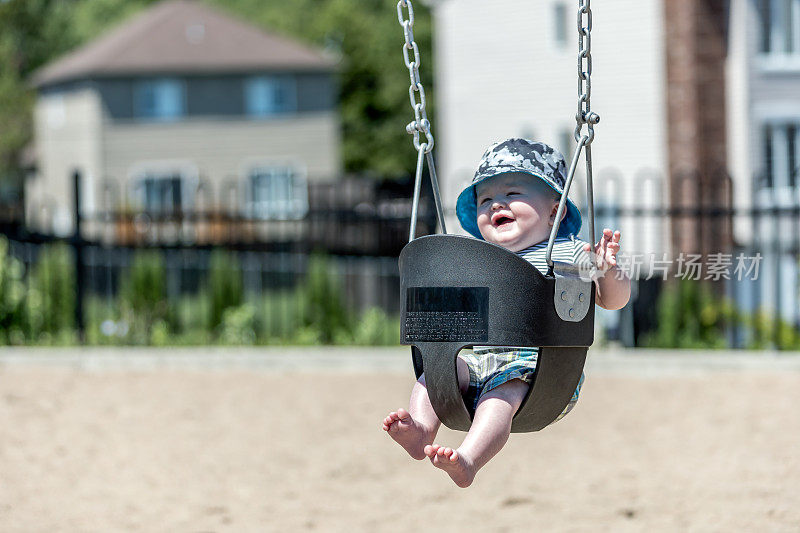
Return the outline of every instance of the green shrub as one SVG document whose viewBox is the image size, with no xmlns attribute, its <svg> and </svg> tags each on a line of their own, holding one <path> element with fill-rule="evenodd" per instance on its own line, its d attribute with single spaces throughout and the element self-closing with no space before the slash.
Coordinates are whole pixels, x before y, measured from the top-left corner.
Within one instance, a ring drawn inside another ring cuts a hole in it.
<svg viewBox="0 0 800 533">
<path fill-rule="evenodd" d="M 211 342 L 211 331 L 208 326 L 211 306 L 207 290 L 203 290 L 195 294 L 182 295 L 172 306 L 174 308 L 175 324 L 174 329 L 176 334 L 184 335 L 184 341 L 189 338 L 194 338 L 199 340 L 206 339 L 204 342 Z"/>
<path fill-rule="evenodd" d="M 127 274 L 123 278 L 120 291 L 121 298 L 122 316 L 129 326 L 128 339 L 137 344 L 147 344 L 151 342 L 151 338 L 153 326 L 159 322 L 169 323 L 169 306 L 166 297 L 166 274 L 162 255 L 156 251 L 137 251 Z"/>
<path fill-rule="evenodd" d="M 385 345 L 395 345 L 400 344 L 400 326 L 398 317 L 389 317 L 382 309 L 376 307 L 370 309 L 363 314 L 359 322 L 355 327 L 353 333 L 353 343 L 359 345 L 370 345 L 374 346 Z"/>
<path fill-rule="evenodd" d="M 746 348 L 751 349 L 763 349 L 776 348 L 788 350 L 800 350 L 800 331 L 793 325 L 765 310 L 760 310 L 753 314 L 745 317 L 741 321 L 750 333 Z"/>
<path fill-rule="evenodd" d="M 302 327 L 302 314 L 300 310 L 301 304 L 300 300 L 301 295 L 299 290 L 280 289 L 267 291 L 260 295 L 256 312 L 260 323 L 261 342 L 268 344 L 283 344 L 294 343 L 291 339 L 297 335 L 297 330 Z M 309 344 L 307 341 L 299 344 Z M 307 334 L 304 339 L 308 338 Z"/>
<path fill-rule="evenodd" d="M 645 335 L 641 344 L 646 347 L 671 348 L 726 348 L 725 327 L 737 323 L 738 317 L 732 304 L 726 300 L 715 295 L 708 283 L 696 281 L 680 279 L 673 283 L 666 285 L 659 296 L 656 306 L 657 326 L 656 330 Z"/>
<path fill-rule="evenodd" d="M 318 254 L 310 256 L 305 277 L 296 287 L 265 292 L 245 304 L 242 274 L 236 254 L 220 250 L 212 251 L 207 278 L 200 293 L 181 296 L 171 302 L 167 297 L 165 260 L 160 251 L 136 251 L 129 268 L 123 273 L 118 294 L 112 297 L 87 294 L 84 303 L 86 322 L 86 343 L 105 344 L 193 345 L 215 343 L 235 345 L 273 344 L 295 344 L 302 345 L 337 344 L 379 345 L 400 343 L 398 319 L 375 307 L 357 317 L 346 307 L 341 277 L 328 257 Z M 0 343 L 21 343 L 67 344 L 76 342 L 74 311 L 76 295 L 75 272 L 71 249 L 63 244 L 43 246 L 30 276 L 26 278 L 24 264 L 8 253 L 8 241 L 0 235 Z"/>
<path fill-rule="evenodd" d="M 38 330 L 47 337 L 54 338 L 63 337 L 64 333 L 74 328 L 75 323 L 76 284 L 75 275 L 74 260 L 69 246 L 62 243 L 43 246 L 33 272 L 33 285 L 38 293 L 38 308 L 35 313 L 38 317 Z"/>
<path fill-rule="evenodd" d="M 750 314 L 739 311 L 729 299 L 715 295 L 709 284 L 690 280 L 680 280 L 675 283 L 667 285 L 660 295 L 656 305 L 657 329 L 644 337 L 642 343 L 643 347 L 672 348 L 727 348 L 726 329 L 732 327 L 747 333 L 746 349 L 764 349 L 776 347 L 782 349 L 800 349 L 800 334 L 794 326 L 764 310 Z"/>
<path fill-rule="evenodd" d="M 172 333 L 169 324 L 163 320 L 157 320 L 151 327 L 149 331 L 149 344 L 153 346 L 165 346 L 172 345 Z"/>
<path fill-rule="evenodd" d="M 9 243 L 5 237 L 0 236 L 0 343 L 22 344 L 25 340 L 26 320 L 26 289 L 24 279 L 25 269 L 22 262 L 10 255 L 9 250 Z"/>
<path fill-rule="evenodd" d="M 351 334 L 351 318 L 343 302 L 342 290 L 332 262 L 322 254 L 315 254 L 310 257 L 304 284 L 298 289 L 300 324 L 304 327 L 317 331 L 319 343 L 330 344 L 337 338 L 345 337 Z"/>
<path fill-rule="evenodd" d="M 210 296 L 210 310 L 209 325 L 210 329 L 217 329 L 223 321 L 226 310 L 240 306 L 244 301 L 242 274 L 237 255 L 234 253 L 219 249 L 213 251 L 210 258 L 208 281 L 208 292 Z"/>
<path fill-rule="evenodd" d="M 257 328 L 256 311 L 254 306 L 250 304 L 245 304 L 238 307 L 230 307 L 226 309 L 223 315 L 219 338 L 220 342 L 224 344 L 237 345 L 252 345 L 256 343 L 257 337 Z"/>
</svg>

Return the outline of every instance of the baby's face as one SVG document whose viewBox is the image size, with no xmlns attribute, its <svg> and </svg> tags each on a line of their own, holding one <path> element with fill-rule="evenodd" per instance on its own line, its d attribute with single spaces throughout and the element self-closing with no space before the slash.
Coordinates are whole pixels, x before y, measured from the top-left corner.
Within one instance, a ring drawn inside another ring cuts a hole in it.
<svg viewBox="0 0 800 533">
<path fill-rule="evenodd" d="M 519 251 L 538 243 L 548 238 L 554 221 L 558 202 L 554 197 L 555 192 L 543 181 L 533 176 L 522 173 L 509 173 L 492 178 L 480 183 L 476 186 L 477 206 L 477 223 L 479 231 L 486 241 L 500 245 L 512 251 Z"/>
</svg>

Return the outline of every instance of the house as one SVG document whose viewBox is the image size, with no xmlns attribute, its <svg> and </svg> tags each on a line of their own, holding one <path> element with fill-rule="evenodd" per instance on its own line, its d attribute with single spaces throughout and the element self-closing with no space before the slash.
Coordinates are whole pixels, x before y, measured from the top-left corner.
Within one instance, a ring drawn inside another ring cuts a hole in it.
<svg viewBox="0 0 800 533">
<path fill-rule="evenodd" d="M 679 252 L 700 253 L 772 247 L 778 234 L 797 236 L 798 215 L 781 217 L 779 226 L 756 225 L 748 215 L 715 219 L 708 224 L 648 215 L 649 209 L 711 205 L 742 210 L 800 205 L 800 153 L 800 0 L 606 0 L 593 3 L 592 58 L 592 109 L 602 117 L 593 146 L 595 207 L 620 207 L 623 216 L 599 218 L 598 225 L 612 225 L 623 231 L 627 253 L 678 256 Z M 445 205 L 453 205 L 458 192 L 468 182 L 484 149 L 493 141 L 512 136 L 534 137 L 550 142 L 569 155 L 574 149 L 573 132 L 577 107 L 577 1 L 479 0 L 431 0 L 434 16 L 437 116 L 433 125 Z M 800 324 L 798 297 L 798 249 L 778 242 L 778 252 L 764 257 L 758 289 L 762 303 L 778 305 L 786 318 Z M 585 213 L 584 175 L 580 169 L 571 196 Z M 644 215 L 624 212 L 632 207 L 645 207 Z M 588 240 L 586 224 L 580 236 Z"/>
<path fill-rule="evenodd" d="M 770 308 L 778 309 L 780 315 L 789 323 L 800 327 L 800 213 L 800 74 L 800 0 L 731 0 L 729 19 L 730 35 L 727 61 L 728 127 L 728 164 L 735 188 L 736 207 L 743 210 L 755 208 L 766 214 L 735 225 L 737 242 L 765 251 L 758 283 L 735 285 L 740 301 L 746 301 L 751 309 L 758 301 Z M 771 216 L 770 209 L 781 209 Z"/>
<path fill-rule="evenodd" d="M 437 118 L 434 128 L 445 205 L 453 205 L 457 194 L 471 178 L 481 154 L 491 142 L 516 135 L 548 141 L 569 157 L 575 145 L 573 138 L 577 106 L 576 11 L 578 3 L 559 0 L 532 2 L 524 0 L 498 0 L 489 4 L 475 0 L 440 0 L 434 4 Z M 609 0 L 594 6 L 594 29 L 592 39 L 594 62 L 592 108 L 602 116 L 594 143 L 595 204 L 611 206 L 633 201 L 636 194 L 621 181 L 638 179 L 650 189 L 659 185 L 651 176 L 665 177 L 668 169 L 664 51 L 660 1 Z M 646 240 L 644 232 L 637 232 L 642 241 L 626 243 L 633 249 L 644 252 L 665 248 L 667 234 L 654 226 Z M 570 194 L 582 211 L 585 204 L 582 178 L 576 181 Z"/>
<path fill-rule="evenodd" d="M 342 170 L 340 125 L 336 107 L 335 60 L 319 50 L 273 34 L 191 0 L 169 0 L 154 5 L 145 12 L 34 73 L 32 81 L 38 93 L 34 117 L 37 173 L 26 185 L 27 224 L 38 229 L 66 234 L 73 228 L 73 172 L 81 172 L 81 205 L 84 216 L 103 209 L 169 213 L 226 206 L 239 214 L 257 219 L 301 219 L 307 209 L 307 182 L 336 179 Z"/>
<path fill-rule="evenodd" d="M 752 197 L 757 205 L 787 204 L 800 205 L 800 180 L 798 176 L 800 141 L 800 0 L 732 0 L 730 11 L 730 30 L 727 85 L 731 120 L 728 139 L 730 152 L 729 165 L 737 183 L 741 188 L 739 197 Z"/>
</svg>

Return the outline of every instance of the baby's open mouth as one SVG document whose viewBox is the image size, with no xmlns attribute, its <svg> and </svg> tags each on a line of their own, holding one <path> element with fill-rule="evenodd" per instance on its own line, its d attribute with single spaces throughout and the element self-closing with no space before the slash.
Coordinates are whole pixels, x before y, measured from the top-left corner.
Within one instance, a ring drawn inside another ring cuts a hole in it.
<svg viewBox="0 0 800 533">
<path fill-rule="evenodd" d="M 514 219 L 508 216 L 504 215 L 496 215 L 493 219 L 493 225 L 496 227 L 501 227 L 507 224 L 514 222 Z"/>
</svg>

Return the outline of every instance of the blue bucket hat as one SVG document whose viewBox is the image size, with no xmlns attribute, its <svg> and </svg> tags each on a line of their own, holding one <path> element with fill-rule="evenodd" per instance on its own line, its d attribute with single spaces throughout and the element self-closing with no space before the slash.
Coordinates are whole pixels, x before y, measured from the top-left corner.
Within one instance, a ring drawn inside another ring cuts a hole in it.
<svg viewBox="0 0 800 533">
<path fill-rule="evenodd" d="M 541 179 L 560 195 L 563 193 L 567 172 L 565 160 L 562 154 L 547 144 L 519 138 L 513 138 L 491 145 L 484 154 L 471 184 L 460 193 L 456 205 L 456 212 L 463 229 L 479 239 L 483 239 L 477 225 L 477 203 L 475 187 L 480 182 L 505 173 L 518 172 L 532 175 Z M 558 237 L 565 237 L 571 234 L 577 235 L 581 227 L 581 215 L 574 203 L 567 197 L 566 214 L 560 223 Z"/>
</svg>

